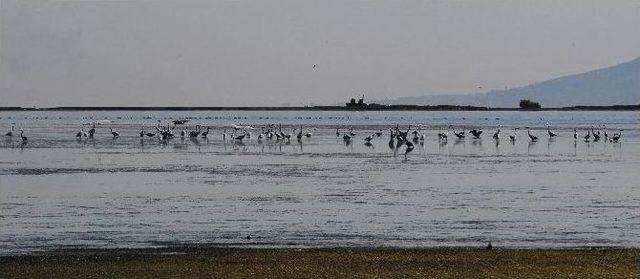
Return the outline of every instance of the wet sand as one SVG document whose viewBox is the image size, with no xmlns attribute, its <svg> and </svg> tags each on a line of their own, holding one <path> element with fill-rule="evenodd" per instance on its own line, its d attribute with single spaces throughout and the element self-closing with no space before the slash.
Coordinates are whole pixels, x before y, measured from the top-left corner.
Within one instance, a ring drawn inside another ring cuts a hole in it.
<svg viewBox="0 0 640 279">
<path fill-rule="evenodd" d="M 513 249 L 395 249 L 391 248 L 373 249 L 351 249 L 345 248 L 323 249 L 248 249 L 197 247 L 181 247 L 183 248 L 98 250 L 67 250 L 37 255 L 0 257 L 0 278 L 638 278 L 640 274 L 640 250 L 634 249 L 517 250 Z"/>
</svg>

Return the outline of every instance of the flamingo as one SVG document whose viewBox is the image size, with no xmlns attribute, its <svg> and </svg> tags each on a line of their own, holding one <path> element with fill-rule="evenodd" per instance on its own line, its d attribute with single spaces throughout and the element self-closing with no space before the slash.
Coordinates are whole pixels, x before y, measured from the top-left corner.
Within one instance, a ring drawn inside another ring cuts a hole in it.
<svg viewBox="0 0 640 279">
<path fill-rule="evenodd" d="M 624 130 L 619 130 L 621 131 L 617 134 L 615 134 L 611 137 L 610 141 L 614 142 L 618 142 L 621 137 L 622 131 Z"/>
<path fill-rule="evenodd" d="M 92 128 L 89 131 L 89 138 L 94 138 L 95 133 L 96 131 L 95 126 L 96 128 L 96 122 L 93 122 Z"/>
<path fill-rule="evenodd" d="M 236 136 L 235 135 L 234 140 L 240 142 L 245 138 L 246 134 L 241 134 L 243 135 Z"/>
<path fill-rule="evenodd" d="M 301 124 L 300 129 L 297 135 L 296 136 L 298 140 L 301 140 L 303 136 L 303 131 L 302 126 Z"/>
<path fill-rule="evenodd" d="M 476 139 L 480 139 L 480 135 L 484 132 L 480 129 L 478 130 L 474 129 L 468 132 L 471 133 L 474 137 Z"/>
<path fill-rule="evenodd" d="M 210 130 L 210 127 L 207 127 L 207 130 L 201 133 L 201 138 L 206 139 Z"/>
<path fill-rule="evenodd" d="M 27 142 L 28 138 L 23 135 L 24 133 L 24 131 L 22 130 L 19 131 L 21 132 L 20 136 L 23 143 Z"/>
<path fill-rule="evenodd" d="M 548 135 L 550 138 L 558 136 L 557 135 L 557 134 L 552 132 L 551 130 L 550 132 L 550 128 L 548 123 L 547 125 L 547 131 Z"/>
<path fill-rule="evenodd" d="M 493 135 L 492 137 L 494 138 L 492 139 L 499 140 L 500 136 L 500 126 L 498 126 L 497 130 Z"/>
<path fill-rule="evenodd" d="M 593 127 L 591 127 L 591 132 L 593 136 L 594 140 L 594 142 L 596 142 L 600 140 L 600 132 L 598 131 L 597 133 L 593 131 Z"/>
<path fill-rule="evenodd" d="M 511 142 L 514 143 L 515 143 L 516 139 L 516 132 L 517 128 L 514 128 L 514 130 L 513 134 L 509 136 Z"/>
<path fill-rule="evenodd" d="M 190 138 L 194 138 L 198 137 L 198 136 L 200 133 L 200 125 L 197 125 L 196 128 L 196 130 L 192 131 L 189 132 L 188 135 Z"/>
<path fill-rule="evenodd" d="M 113 128 L 110 128 L 110 131 L 113 137 L 114 138 L 115 138 L 119 137 L 119 133 L 113 130 Z"/>
<path fill-rule="evenodd" d="M 13 123 L 11 126 L 11 130 L 5 134 L 5 136 L 10 137 L 14 136 L 13 135 L 13 133 L 15 129 L 15 125 Z"/>
<path fill-rule="evenodd" d="M 528 135 L 529 136 L 531 141 L 534 142 L 538 140 L 538 137 L 534 135 L 531 134 L 529 128 L 530 127 L 527 127 L 527 131 Z"/>
<path fill-rule="evenodd" d="M 452 126 L 451 128 L 453 133 L 458 139 L 464 139 L 465 137 L 465 133 L 466 132 L 462 131 L 458 133 L 455 132 L 455 128 L 454 130 Z"/>
</svg>

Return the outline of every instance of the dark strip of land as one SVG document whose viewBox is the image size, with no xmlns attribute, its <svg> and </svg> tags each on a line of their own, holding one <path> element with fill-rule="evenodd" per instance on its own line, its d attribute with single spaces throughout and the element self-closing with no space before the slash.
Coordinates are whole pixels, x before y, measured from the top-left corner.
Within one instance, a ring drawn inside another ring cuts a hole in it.
<svg viewBox="0 0 640 279">
<path fill-rule="evenodd" d="M 384 105 L 368 104 L 370 105 L 352 107 L 340 106 L 315 106 L 293 107 L 207 107 L 124 107 L 61 107 L 41 108 L 9 107 L 0 107 L 0 111 L 124 111 L 227 111 L 640 111 L 640 105 L 589 106 L 578 106 L 554 108 L 525 109 L 519 108 L 497 108 L 477 106 L 434 105 Z"/>
<path fill-rule="evenodd" d="M 344 248 L 330 249 L 244 249 L 222 248 L 184 248 L 180 249 L 148 249 L 86 250 L 68 251 L 41 255 L 0 257 L 0 278 L 630 278 L 640 278 L 640 250 L 632 249 L 561 250 L 471 249 L 353 249 Z"/>
</svg>

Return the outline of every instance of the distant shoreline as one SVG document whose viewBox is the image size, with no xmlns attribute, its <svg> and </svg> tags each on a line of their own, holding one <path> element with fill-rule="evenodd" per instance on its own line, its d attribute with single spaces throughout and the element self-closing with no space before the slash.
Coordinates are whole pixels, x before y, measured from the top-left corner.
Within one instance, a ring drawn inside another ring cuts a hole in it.
<svg viewBox="0 0 640 279">
<path fill-rule="evenodd" d="M 124 107 L 60 107 L 38 108 L 14 107 L 0 107 L 0 111 L 103 111 L 640 111 L 640 104 L 636 105 L 591 106 L 578 106 L 554 108 L 529 109 L 513 108 L 497 108 L 474 106 L 465 106 L 443 105 L 430 106 L 414 105 L 371 105 L 364 107 L 353 108 L 342 106 L 314 106 L 292 107 L 213 107 L 209 106 L 205 107 L 142 107 L 138 106 Z"/>
</svg>

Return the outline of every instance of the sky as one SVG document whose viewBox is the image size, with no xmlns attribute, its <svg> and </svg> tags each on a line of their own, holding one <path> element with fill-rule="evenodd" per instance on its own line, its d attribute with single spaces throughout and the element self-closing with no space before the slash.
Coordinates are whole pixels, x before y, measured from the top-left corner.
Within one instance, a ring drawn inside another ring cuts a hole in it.
<svg viewBox="0 0 640 279">
<path fill-rule="evenodd" d="M 640 57 L 640 1 L 541 0 L 501 1 L 332 1 L 277 0 L 263 1 L 158 0 L 118 1 L 44 1 L 0 0 L 0 106 L 48 107 L 69 106 L 285 106 L 338 104 L 364 93 L 369 100 L 411 96 L 443 94 L 463 94 L 516 87 L 548 79 L 618 64 Z"/>
</svg>

